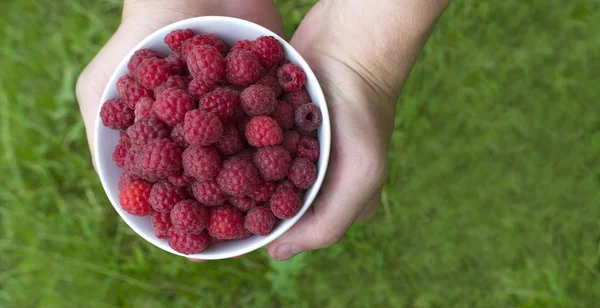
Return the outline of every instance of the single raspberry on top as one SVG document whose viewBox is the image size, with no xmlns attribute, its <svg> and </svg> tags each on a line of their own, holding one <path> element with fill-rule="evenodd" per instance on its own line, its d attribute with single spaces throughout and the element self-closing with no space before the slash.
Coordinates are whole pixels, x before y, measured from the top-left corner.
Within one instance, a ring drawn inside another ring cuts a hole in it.
<svg viewBox="0 0 600 308">
<path fill-rule="evenodd" d="M 127 103 L 123 99 L 115 98 L 107 101 L 103 104 L 101 108 L 100 115 L 103 125 L 110 128 L 115 129 L 125 129 L 134 123 L 134 114 L 132 109 L 128 107 Z"/>
<path fill-rule="evenodd" d="M 131 58 L 130 59 L 127 66 L 130 72 L 133 73 L 142 61 L 148 58 L 160 58 L 160 56 L 156 51 L 149 49 L 140 49 L 136 51 L 135 51 Z"/>
<path fill-rule="evenodd" d="M 216 48 L 206 45 L 202 45 L 191 50 L 187 57 L 188 68 L 194 79 L 218 81 L 223 80 L 226 65 L 225 60 Z"/>
<path fill-rule="evenodd" d="M 220 158 L 216 149 L 212 146 L 192 145 L 185 149 L 182 155 L 182 162 L 184 173 L 195 178 L 200 181 L 214 179 L 220 171 Z"/>
<path fill-rule="evenodd" d="M 155 231 L 155 236 L 160 239 L 168 236 L 168 231 L 170 227 L 171 229 L 172 224 L 170 218 L 170 213 L 153 212 L 151 216 L 152 222 L 152 226 Z"/>
<path fill-rule="evenodd" d="M 243 90 L 240 97 L 241 105 L 243 109 L 247 114 L 251 116 L 262 115 L 266 115 L 270 114 L 275 110 L 276 106 L 275 94 L 269 87 L 262 85 L 252 85 Z"/>
<path fill-rule="evenodd" d="M 277 72 L 277 78 L 279 83 L 281 87 L 284 91 L 298 91 L 303 87 L 306 82 L 306 76 L 303 70 L 298 66 L 294 64 L 288 63 L 290 64 L 285 64 L 280 67 Z"/>
<path fill-rule="evenodd" d="M 231 206 L 220 206 L 212 209 L 209 220 L 208 227 L 209 236 L 219 239 L 235 239 L 243 233 L 244 225 L 244 215 Z"/>
<path fill-rule="evenodd" d="M 175 30 L 166 35 L 164 41 L 173 51 L 180 52 L 182 48 L 183 42 L 194 37 L 195 34 L 193 30 L 189 29 L 184 29 L 180 30 Z"/>
<path fill-rule="evenodd" d="M 245 135 L 249 144 L 257 147 L 280 144 L 283 140 L 283 133 L 281 129 L 277 123 L 273 118 L 267 116 L 261 115 L 259 116 L 252 117 L 246 126 Z"/>
<path fill-rule="evenodd" d="M 182 89 L 173 87 L 165 90 L 157 99 L 153 106 L 153 111 L 162 121 L 171 126 L 173 126 L 183 121 L 187 112 L 195 108 L 195 104 L 193 98 Z"/>
<path fill-rule="evenodd" d="M 231 91 L 226 90 L 223 88 L 216 88 L 211 92 L 205 95 L 200 99 L 199 104 L 199 109 L 208 111 L 213 113 L 218 116 L 221 121 L 225 121 L 233 114 L 236 107 L 239 103 L 238 97 Z"/>
<path fill-rule="evenodd" d="M 254 41 L 253 48 L 254 53 L 258 55 L 261 63 L 265 68 L 269 68 L 279 63 L 283 59 L 284 53 L 283 47 L 279 41 L 275 37 L 271 36 L 261 36 Z"/>
<path fill-rule="evenodd" d="M 225 77 L 228 82 L 235 85 L 246 86 L 251 85 L 261 77 L 262 67 L 259 60 L 255 54 L 249 51 L 238 49 L 229 53 L 226 58 L 226 70 Z"/>
<path fill-rule="evenodd" d="M 279 97 L 282 93 L 282 90 L 277 80 L 274 76 L 266 75 L 260 79 L 255 84 L 267 86 L 268 87 L 275 93 L 275 97 Z"/>
<path fill-rule="evenodd" d="M 143 98 L 146 97 L 154 99 L 154 95 L 153 91 L 145 88 L 136 81 L 129 75 L 125 75 L 118 80 L 117 85 L 117 91 L 122 98 L 127 102 L 129 108 L 134 109 L 139 101 Z"/>
<path fill-rule="evenodd" d="M 315 130 L 321 125 L 322 121 L 322 115 L 320 109 L 316 105 L 312 104 L 305 104 L 298 107 L 295 112 L 295 121 L 296 125 L 300 131 L 306 132 L 310 132 Z"/>
<path fill-rule="evenodd" d="M 156 139 L 149 142 L 141 147 L 135 158 L 135 163 L 142 179 L 153 182 L 166 178 L 181 168 L 182 164 L 182 149 L 176 144 L 168 138 Z"/>
<path fill-rule="evenodd" d="M 303 157 L 296 157 L 293 161 L 288 173 L 287 177 L 293 182 L 295 186 L 301 189 L 307 189 L 316 181 L 317 175 L 317 170 L 315 164 L 308 159 Z"/>
<path fill-rule="evenodd" d="M 158 58 L 147 58 L 141 62 L 138 66 L 135 71 L 135 75 L 139 83 L 143 86 L 148 89 L 153 89 L 163 83 L 167 80 L 169 76 L 173 75 L 171 67 L 164 59 Z"/>
<path fill-rule="evenodd" d="M 136 122 L 127 129 L 127 133 L 129 136 L 133 144 L 145 144 L 151 140 L 156 139 L 168 138 L 170 134 L 170 128 L 155 115 L 151 115 L 140 120 Z"/>
<path fill-rule="evenodd" d="M 208 209 L 203 205 L 194 200 L 184 200 L 177 203 L 171 211 L 171 221 L 176 229 L 184 233 L 193 234 L 201 233 L 207 226 L 210 213 Z"/>
<path fill-rule="evenodd" d="M 276 103 L 276 107 L 273 113 L 271 113 L 271 117 L 276 120 L 279 125 L 282 129 L 286 131 L 290 129 L 294 126 L 295 119 L 295 115 L 294 110 L 290 105 L 282 101 L 277 100 Z"/>
<path fill-rule="evenodd" d="M 274 146 L 267 146 L 258 148 L 254 156 L 254 163 L 263 178 L 268 181 L 276 181 L 285 178 L 289 170 L 292 160 L 290 154 L 281 145 L 276 145 Z"/>
<path fill-rule="evenodd" d="M 173 227 L 170 227 L 168 234 L 169 239 L 168 242 L 169 246 L 176 251 L 185 254 L 193 254 L 198 253 L 202 251 L 208 247 L 209 243 L 209 236 L 206 230 L 198 234 L 188 234 L 180 231 Z"/>
<path fill-rule="evenodd" d="M 266 236 L 272 231 L 277 219 L 268 207 L 264 206 L 251 209 L 246 215 L 244 225 L 245 228 L 254 234 Z"/>
<path fill-rule="evenodd" d="M 320 149 L 319 144 L 317 140 L 306 136 L 302 136 L 299 141 L 297 149 L 297 157 L 303 157 L 308 159 L 312 162 L 316 162 L 318 158 L 320 153 Z"/>
<path fill-rule="evenodd" d="M 282 100 L 289 104 L 292 108 L 296 109 L 300 106 L 304 104 L 310 103 L 311 99 L 308 93 L 305 89 L 299 89 L 301 90 L 290 92 L 285 92 L 282 97 Z"/>
<path fill-rule="evenodd" d="M 223 134 L 223 126 L 219 118 L 214 113 L 203 110 L 194 109 L 194 110 L 189 111 L 185 114 L 184 125 L 184 135 L 187 142 L 191 144 L 206 145 L 212 144 L 218 141 Z"/>
<path fill-rule="evenodd" d="M 302 204 L 299 196 L 297 192 L 292 189 L 278 189 L 272 196 L 269 202 L 270 209 L 274 215 L 278 218 L 283 219 L 287 219 L 292 217 L 297 214 L 300 209 Z"/>
<path fill-rule="evenodd" d="M 172 75 L 174 76 L 169 76 L 167 80 L 162 84 L 156 87 L 154 90 L 155 95 L 157 99 L 158 99 L 161 94 L 166 90 L 170 88 L 178 88 L 184 90 L 187 94 L 187 90 L 191 79 L 188 77 L 176 75 Z"/>
<path fill-rule="evenodd" d="M 119 198 L 120 203 L 122 208 L 127 212 L 132 215 L 139 216 L 145 216 L 151 213 L 152 209 L 148 201 L 150 195 L 152 184 L 141 180 L 134 180 L 127 185 L 120 191 Z"/>
<path fill-rule="evenodd" d="M 212 180 L 208 180 L 206 181 L 199 181 L 195 182 L 192 186 L 193 192 L 194 197 L 201 203 L 207 206 L 215 206 L 224 204 L 226 200 L 226 195 L 221 189 L 216 181 Z"/>
<path fill-rule="evenodd" d="M 164 181 L 153 184 L 150 196 L 148 201 L 154 210 L 158 212 L 169 213 L 178 202 L 187 198 L 187 194 L 184 188 L 175 186 L 169 182 Z"/>
<path fill-rule="evenodd" d="M 226 193 L 233 196 L 243 196 L 254 190 L 256 186 L 260 181 L 258 171 L 255 166 L 251 163 L 234 156 L 228 159 L 223 163 L 220 171 L 217 177 L 217 181 L 222 190 Z"/>
<path fill-rule="evenodd" d="M 138 102 L 135 107 L 134 111 L 135 117 L 135 122 L 139 121 L 140 120 L 145 117 L 153 115 L 153 111 L 154 99 L 153 99 L 149 97 L 142 97 Z"/>
</svg>

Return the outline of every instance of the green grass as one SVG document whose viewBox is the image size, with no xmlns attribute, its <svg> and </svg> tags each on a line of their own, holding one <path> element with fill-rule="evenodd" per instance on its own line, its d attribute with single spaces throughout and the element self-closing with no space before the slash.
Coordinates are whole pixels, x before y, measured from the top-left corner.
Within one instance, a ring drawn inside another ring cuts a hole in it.
<svg viewBox="0 0 600 308">
<path fill-rule="evenodd" d="M 0 1 L 0 307 L 188 307 L 288 306 L 307 307 L 594 307 L 600 300 L 600 256 L 598 248 L 600 209 L 599 171 L 600 133 L 599 92 L 600 54 L 600 4 L 593 0 L 563 1 L 553 0 L 455 1 L 440 22 L 401 95 L 390 154 L 391 167 L 381 209 L 372 221 L 354 226 L 342 242 L 330 249 L 307 253 L 290 262 L 269 261 L 264 250 L 241 259 L 195 264 L 158 250 L 134 234 L 114 213 L 93 170 L 74 93 L 76 76 L 118 26 L 121 1 L 22 1 Z M 290 33 L 313 1 L 278 1 Z"/>
</svg>

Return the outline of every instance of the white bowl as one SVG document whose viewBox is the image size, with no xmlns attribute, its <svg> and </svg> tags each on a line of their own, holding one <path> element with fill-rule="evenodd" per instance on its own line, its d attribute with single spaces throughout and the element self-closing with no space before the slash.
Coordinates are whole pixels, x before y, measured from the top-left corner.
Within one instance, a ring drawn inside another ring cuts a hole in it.
<svg viewBox="0 0 600 308">
<path fill-rule="evenodd" d="M 316 182 L 306 192 L 302 207 L 297 215 L 278 224 L 271 234 L 264 236 L 255 235 L 247 239 L 216 244 L 199 253 L 191 255 L 185 255 L 175 251 L 169 246 L 167 240 L 156 238 L 149 217 L 138 217 L 129 214 L 122 209 L 119 202 L 118 181 L 122 171 L 112 160 L 112 153 L 119 140 L 119 132 L 103 126 L 98 112 L 96 119 L 94 151 L 99 177 L 106 193 L 114 208 L 124 221 L 138 234 L 152 244 L 164 250 L 177 255 L 206 260 L 224 259 L 238 256 L 248 253 L 266 245 L 280 236 L 293 226 L 307 210 L 313 202 L 324 179 L 330 154 L 331 132 L 329 115 L 324 95 L 317 79 L 310 67 L 298 52 L 283 39 L 271 31 L 259 25 L 243 20 L 229 17 L 205 16 L 180 21 L 162 28 L 147 37 L 134 48 L 120 63 L 108 82 L 101 99 L 102 103 L 109 99 L 117 97 L 116 82 L 122 76 L 128 73 L 127 64 L 134 51 L 143 48 L 149 48 L 164 54 L 173 53 L 164 42 L 164 37 L 173 30 L 189 28 L 198 33 L 212 33 L 218 35 L 227 45 L 232 46 L 236 41 L 245 39 L 253 40 L 260 36 L 267 35 L 276 37 L 284 46 L 285 58 L 303 69 L 307 77 L 306 89 L 310 95 L 312 102 L 318 106 L 322 113 L 323 123 L 318 130 L 318 135 L 320 146 L 320 156 L 317 163 L 318 175 Z"/>
</svg>

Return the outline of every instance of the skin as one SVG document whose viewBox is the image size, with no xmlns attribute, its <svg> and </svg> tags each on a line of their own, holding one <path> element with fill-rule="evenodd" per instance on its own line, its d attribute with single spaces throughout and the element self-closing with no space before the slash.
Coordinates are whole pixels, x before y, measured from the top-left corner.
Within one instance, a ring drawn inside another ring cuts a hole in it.
<svg viewBox="0 0 600 308">
<path fill-rule="evenodd" d="M 388 0 L 374 1 L 352 0 L 321 0 L 308 12 L 290 42 L 307 61 L 321 82 L 330 109 L 332 129 L 332 151 L 327 175 L 320 194 L 314 204 L 296 225 L 268 246 L 269 255 L 276 260 L 287 260 L 301 252 L 329 247 L 339 242 L 352 224 L 372 217 L 379 207 L 382 187 L 387 176 L 388 161 L 386 153 L 393 128 L 396 102 L 400 91 L 433 27 L 451 0 Z M 125 0 L 122 22 L 115 34 L 84 70 L 78 79 L 76 92 L 91 148 L 95 118 L 102 92 L 119 61 L 140 41 L 155 30 L 178 20 L 205 15 L 219 15 L 237 17 L 258 23 L 283 36 L 283 28 L 280 16 L 271 0 Z"/>
</svg>

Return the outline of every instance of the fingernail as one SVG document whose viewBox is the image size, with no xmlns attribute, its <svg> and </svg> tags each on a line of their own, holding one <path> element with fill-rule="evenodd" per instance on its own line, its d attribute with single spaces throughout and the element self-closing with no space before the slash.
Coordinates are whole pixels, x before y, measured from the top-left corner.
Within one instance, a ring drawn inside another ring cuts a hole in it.
<svg viewBox="0 0 600 308">
<path fill-rule="evenodd" d="M 302 250 L 295 246 L 291 244 L 284 244 L 280 246 L 279 246 L 276 251 L 276 259 L 281 260 L 285 260 L 289 259 L 302 252 Z"/>
</svg>

